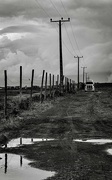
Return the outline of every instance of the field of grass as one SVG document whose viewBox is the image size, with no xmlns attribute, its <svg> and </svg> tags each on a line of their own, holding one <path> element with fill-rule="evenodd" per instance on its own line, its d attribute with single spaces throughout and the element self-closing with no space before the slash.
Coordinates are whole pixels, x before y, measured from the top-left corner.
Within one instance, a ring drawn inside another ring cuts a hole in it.
<svg viewBox="0 0 112 180">
<path fill-rule="evenodd" d="M 95 145 L 88 143 L 74 142 L 73 139 L 83 139 L 106 138 L 112 139 L 112 98 L 112 89 L 109 88 L 105 90 L 101 89 L 94 92 L 88 92 L 80 91 L 75 94 L 68 94 L 65 96 L 59 97 L 54 100 L 49 100 L 42 103 L 38 101 L 33 101 L 31 107 L 27 109 L 22 109 L 19 113 L 15 115 L 11 115 L 9 119 L 5 120 L 1 119 L 0 134 L 2 140 L 3 133 L 7 138 L 9 140 L 16 137 L 43 138 L 55 138 L 56 140 L 51 142 L 45 141 L 36 143 L 33 145 L 25 145 L 21 147 L 15 148 L 0 149 L 0 152 L 7 152 L 19 154 L 23 154 L 29 159 L 33 160 L 31 166 L 46 170 L 52 170 L 56 172 L 55 176 L 47 179 L 56 180 L 70 180 L 74 179 L 79 180 L 101 180 L 106 179 L 111 180 L 112 174 L 112 157 L 105 152 L 106 149 L 112 147 L 112 144 L 99 145 Z"/>
</svg>

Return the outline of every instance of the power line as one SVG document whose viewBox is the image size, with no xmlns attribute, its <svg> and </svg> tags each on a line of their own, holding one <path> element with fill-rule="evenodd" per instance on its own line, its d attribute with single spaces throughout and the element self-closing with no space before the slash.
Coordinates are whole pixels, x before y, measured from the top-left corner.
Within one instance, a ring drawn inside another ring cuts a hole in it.
<svg viewBox="0 0 112 180">
<path fill-rule="evenodd" d="M 51 19 L 51 18 L 47 12 L 43 7 L 38 1 L 39 0 L 35 0 L 35 1 L 38 6 L 39 7 L 43 10 L 46 15 Z M 62 41 L 63 43 L 66 49 L 67 49 L 70 54 L 74 56 L 74 55 L 71 51 L 67 46 L 63 40 Z M 56 7 L 51 0 L 50 1 L 55 9 L 57 11 L 60 16 L 61 16 L 61 15 L 57 9 Z M 55 26 L 56 32 L 58 32 L 58 30 L 56 28 Z"/>
<path fill-rule="evenodd" d="M 71 21 L 70 22 L 71 29 L 72 31 L 73 37 L 75 41 L 77 48 L 78 49 L 80 54 L 82 55 L 82 54 L 78 45 L 75 35 L 73 31 L 73 29 Z M 62 1 L 63 0 L 60 0 L 61 3 L 64 9 L 67 16 L 69 17 L 69 15 Z"/>
<path fill-rule="evenodd" d="M 57 12 L 60 16 L 61 18 L 61 14 L 60 13 L 53 2 L 51 1 L 53 0 L 50 0 L 51 3 Z"/>
<path fill-rule="evenodd" d="M 39 5 L 46 15 L 50 18 L 51 18 L 47 12 L 39 2 L 38 0 L 35 0 L 36 4 Z"/>
<path fill-rule="evenodd" d="M 65 47 L 72 56 L 74 56 L 74 55 L 71 51 L 66 45 L 64 41 L 62 41 Z"/>
<path fill-rule="evenodd" d="M 71 21 L 70 20 L 70 24 L 72 31 L 73 36 L 75 41 L 80 54 L 82 55 L 82 54 L 78 45 L 75 35 L 73 31 L 73 29 Z M 69 16 L 67 11 L 62 1 L 63 0 L 60 0 L 61 4 L 62 4 L 63 8 L 64 9 L 67 16 Z M 86 65 L 84 57 L 83 58 L 84 64 Z"/>
<path fill-rule="evenodd" d="M 76 55 L 78 54 L 76 53 L 72 43 L 70 38 L 65 24 L 64 25 L 65 29 L 70 43 L 73 50 Z"/>
<path fill-rule="evenodd" d="M 75 50 L 73 46 L 70 38 L 66 27 L 64 23 L 64 25 L 65 29 L 70 43 L 73 50 L 76 55 L 78 54 L 76 53 Z M 52 3 L 52 4 L 57 13 L 61 16 L 62 16 L 58 10 L 55 5 L 52 1 L 52 0 L 49 1 Z M 69 17 L 69 16 L 68 15 L 68 17 Z"/>
</svg>

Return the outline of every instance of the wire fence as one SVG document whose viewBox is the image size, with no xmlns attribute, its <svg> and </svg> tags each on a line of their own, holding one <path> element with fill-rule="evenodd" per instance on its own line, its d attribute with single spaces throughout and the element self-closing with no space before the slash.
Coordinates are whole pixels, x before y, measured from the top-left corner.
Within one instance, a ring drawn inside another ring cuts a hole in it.
<svg viewBox="0 0 112 180">
<path fill-rule="evenodd" d="M 11 114 L 16 114 L 19 109 L 25 109 L 23 110 L 30 108 L 33 102 L 33 101 L 37 101 L 41 103 L 43 103 L 43 101 L 50 100 L 55 100 L 56 98 L 57 97 L 66 95 L 68 93 L 75 93 L 76 91 L 76 86 L 75 81 L 72 80 L 67 77 L 63 76 L 63 78 L 58 75 L 56 75 L 49 73 L 44 70 L 43 70 L 40 82 L 40 85 L 37 85 L 38 83 L 36 85 L 37 79 L 33 77 L 35 77 L 35 73 L 33 68 L 32 70 L 31 77 L 32 78 L 28 79 L 30 85 L 28 86 L 23 86 L 24 79 L 25 79 L 23 75 L 23 69 L 21 65 L 20 68 L 20 73 L 19 77 L 18 85 L 13 85 L 13 81 L 8 78 L 8 74 L 7 70 L 4 70 L 4 82 L 5 86 L 0 89 L 0 94 L 2 98 L 2 100 L 0 104 L 0 110 L 3 110 L 4 108 L 4 117 L 6 118 L 8 117 L 10 113 L 9 113 L 11 110 Z M 61 82 L 60 84 L 62 78 L 63 80 L 62 84 Z M 34 81 L 35 79 L 35 83 L 34 85 Z M 11 83 L 11 85 L 8 84 Z"/>
</svg>

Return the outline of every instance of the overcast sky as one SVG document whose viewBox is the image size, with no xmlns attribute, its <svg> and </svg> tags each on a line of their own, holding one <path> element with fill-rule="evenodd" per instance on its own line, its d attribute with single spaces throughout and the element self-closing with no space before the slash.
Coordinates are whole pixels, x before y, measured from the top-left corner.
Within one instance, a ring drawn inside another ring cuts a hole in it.
<svg viewBox="0 0 112 180">
<path fill-rule="evenodd" d="M 70 18 L 70 22 L 63 23 L 62 28 L 63 49 L 63 53 L 64 75 L 71 76 L 73 80 L 76 78 L 77 72 L 77 59 L 74 58 L 74 56 L 84 56 L 84 58 L 80 60 L 80 74 L 82 74 L 81 66 L 87 66 L 86 70 L 91 78 L 95 81 L 112 81 L 112 12 L 112 0 L 0 0 L 0 70 L 1 74 L 0 81 L 0 85 L 4 85 L 4 70 L 7 70 L 8 76 L 8 84 L 15 85 L 19 84 L 19 67 L 23 65 L 23 81 L 24 85 L 29 83 L 31 76 L 31 72 L 33 68 L 35 71 L 35 85 L 38 81 L 38 79 L 41 75 L 44 68 L 48 73 L 51 73 L 55 75 L 59 74 L 59 46 L 58 23 L 50 23 L 50 17 L 54 20 L 58 20 L 62 17 L 66 19 Z"/>
</svg>

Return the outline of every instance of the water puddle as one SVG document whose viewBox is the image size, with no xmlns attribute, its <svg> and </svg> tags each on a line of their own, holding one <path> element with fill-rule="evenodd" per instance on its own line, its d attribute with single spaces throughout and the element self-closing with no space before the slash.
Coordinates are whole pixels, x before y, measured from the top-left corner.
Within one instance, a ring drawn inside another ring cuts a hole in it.
<svg viewBox="0 0 112 180">
<path fill-rule="evenodd" d="M 8 148 L 13 147 L 17 147 L 21 145 L 33 144 L 35 142 L 47 141 L 51 141 L 55 139 L 51 139 L 39 138 L 18 138 L 16 139 L 12 139 L 7 145 Z M 4 146 L 3 145 L 3 147 L 4 147 Z"/>
<path fill-rule="evenodd" d="M 111 148 L 107 150 L 105 151 L 110 155 L 112 155 L 112 148 Z"/>
<path fill-rule="evenodd" d="M 55 172 L 45 171 L 35 168 L 33 168 L 28 165 L 31 162 L 23 157 L 23 156 L 11 154 L 0 154 L 0 179 L 5 180 L 25 180 L 25 179 L 29 180 L 33 180 L 37 179 L 40 180 L 45 179 L 49 177 L 54 176 Z"/>
<path fill-rule="evenodd" d="M 77 139 L 73 141 L 79 142 L 83 142 L 95 144 L 101 144 L 99 145 L 110 143 L 112 143 L 112 140 L 110 139 L 89 139 L 85 140 L 81 139 Z"/>
<path fill-rule="evenodd" d="M 13 139 L 8 143 L 6 147 L 10 148 L 11 147 L 17 147 L 22 145 L 33 144 L 35 142 L 49 141 L 56 140 L 54 139 L 37 138 L 16 138 L 18 139 Z M 96 144 L 102 145 L 103 144 L 112 143 L 112 139 L 75 139 L 72 141 L 78 142 L 82 142 Z M 1 146 L 4 147 L 6 146 Z"/>
</svg>

